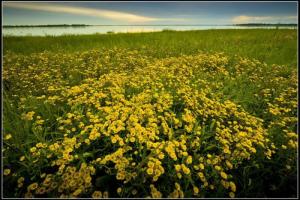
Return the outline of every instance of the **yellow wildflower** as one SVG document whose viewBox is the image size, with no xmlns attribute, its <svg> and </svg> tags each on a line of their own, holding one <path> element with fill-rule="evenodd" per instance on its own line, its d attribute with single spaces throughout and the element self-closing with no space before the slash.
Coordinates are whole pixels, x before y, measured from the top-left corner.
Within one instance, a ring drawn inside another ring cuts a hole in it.
<svg viewBox="0 0 300 200">
<path fill-rule="evenodd" d="M 229 184 L 231 188 L 231 190 L 232 192 L 236 192 L 236 186 L 234 182 L 230 181 Z"/>
<path fill-rule="evenodd" d="M 37 183 L 33 183 L 28 186 L 28 190 L 33 190 L 37 189 L 38 185 Z"/>
<path fill-rule="evenodd" d="M 101 198 L 102 196 L 102 195 L 101 191 L 96 191 L 92 194 L 92 198 Z"/>
<path fill-rule="evenodd" d="M 9 169 L 4 169 L 4 175 L 6 176 L 10 174 L 11 172 L 11 170 Z"/>
<path fill-rule="evenodd" d="M 223 179 L 227 179 L 227 174 L 225 172 L 221 172 L 220 174 Z"/>
<path fill-rule="evenodd" d="M 21 156 L 19 160 L 21 161 L 21 162 L 25 160 L 25 156 Z"/>
<path fill-rule="evenodd" d="M 11 139 L 12 137 L 12 135 L 11 134 L 7 134 L 4 139 L 7 140 Z"/>
<path fill-rule="evenodd" d="M 235 197 L 235 193 L 231 192 L 229 194 L 230 198 L 234 198 Z"/>
<path fill-rule="evenodd" d="M 193 187 L 194 195 L 197 195 L 199 192 L 199 188 L 195 186 Z"/>
</svg>

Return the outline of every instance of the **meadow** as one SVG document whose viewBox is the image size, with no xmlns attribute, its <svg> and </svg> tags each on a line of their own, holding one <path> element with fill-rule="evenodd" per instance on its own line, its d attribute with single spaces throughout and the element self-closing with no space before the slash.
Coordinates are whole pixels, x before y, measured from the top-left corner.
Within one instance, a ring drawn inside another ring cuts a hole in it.
<svg viewBox="0 0 300 200">
<path fill-rule="evenodd" d="M 3 91 L 3 177 L 4 197 L 91 197 L 95 198 L 118 197 L 150 197 L 155 198 L 202 197 L 297 197 L 297 150 L 298 144 L 297 121 L 297 93 L 298 89 L 297 68 L 297 30 L 275 29 L 241 30 L 166 31 L 151 33 L 136 33 L 52 36 L 40 37 L 27 36 L 23 37 L 8 36 L 3 38 L 3 67 L 2 71 Z"/>
</svg>

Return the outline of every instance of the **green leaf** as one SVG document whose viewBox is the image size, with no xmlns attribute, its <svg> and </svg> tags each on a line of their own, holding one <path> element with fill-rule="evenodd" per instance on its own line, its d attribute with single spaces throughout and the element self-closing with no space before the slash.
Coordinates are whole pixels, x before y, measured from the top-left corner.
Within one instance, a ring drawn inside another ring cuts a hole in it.
<svg viewBox="0 0 300 200">
<path fill-rule="evenodd" d="M 217 121 L 213 120 L 210 126 L 210 130 L 211 132 L 213 128 L 216 122 Z"/>
<path fill-rule="evenodd" d="M 206 151 L 213 149 L 218 147 L 215 145 L 210 145 L 203 150 Z"/>
</svg>

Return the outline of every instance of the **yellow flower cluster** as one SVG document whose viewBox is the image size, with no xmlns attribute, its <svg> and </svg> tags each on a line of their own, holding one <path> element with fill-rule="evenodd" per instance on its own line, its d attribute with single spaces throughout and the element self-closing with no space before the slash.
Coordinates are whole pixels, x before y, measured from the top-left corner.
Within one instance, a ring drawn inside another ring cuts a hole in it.
<svg viewBox="0 0 300 200">
<path fill-rule="evenodd" d="M 235 182 L 233 170 L 238 169 L 245 161 L 255 163 L 258 156 L 260 160 L 271 159 L 279 147 L 285 151 L 296 151 L 298 137 L 295 130 L 297 102 L 295 84 L 286 79 L 268 80 L 272 83 L 283 82 L 290 86 L 282 89 L 280 94 L 274 98 L 271 89 L 263 88 L 262 93 L 255 96 L 265 103 L 264 113 L 260 115 L 256 114 L 222 93 L 225 86 L 223 81 L 233 82 L 249 75 L 252 82 L 263 80 L 263 71 L 267 66 L 255 60 L 245 59 L 233 60 L 222 53 L 186 55 L 160 59 L 141 55 L 136 51 L 113 49 L 104 52 L 96 51 L 59 55 L 50 53 L 34 54 L 30 57 L 10 55 L 10 60 L 5 61 L 5 80 L 17 81 L 11 88 L 22 100 L 19 107 L 26 125 L 39 141 L 32 145 L 19 159 L 22 164 L 38 169 L 34 177 L 20 176 L 16 183 L 19 188 L 27 187 L 27 191 L 19 190 L 23 197 L 52 197 L 56 195 L 60 197 L 82 197 L 105 198 L 113 194 L 119 197 L 129 197 L 141 195 L 156 198 L 166 197 L 179 198 L 194 196 L 205 197 L 212 190 L 219 189 L 228 196 L 234 197 L 239 187 Z M 4 175 L 10 175 L 10 169 L 4 169 Z M 18 64 L 11 65 L 13 60 L 18 60 Z M 110 61 L 113 55 L 116 62 Z M 283 140 L 274 138 L 280 136 Z M 116 191 L 110 191 L 116 186 Z M 11 137 L 6 135 L 7 141 Z"/>
<path fill-rule="evenodd" d="M 147 171 L 146 169 L 148 175 L 152 175 L 153 177 L 153 181 L 157 181 L 159 177 L 160 176 L 165 172 L 163 167 L 160 165 L 162 164 L 160 160 L 155 158 L 150 157 L 148 162 L 147 164 L 147 168 L 148 166 Z"/>
<path fill-rule="evenodd" d="M 22 114 L 22 119 L 29 121 L 33 120 L 33 117 L 35 113 L 36 112 L 32 111 L 27 113 Z"/>
</svg>

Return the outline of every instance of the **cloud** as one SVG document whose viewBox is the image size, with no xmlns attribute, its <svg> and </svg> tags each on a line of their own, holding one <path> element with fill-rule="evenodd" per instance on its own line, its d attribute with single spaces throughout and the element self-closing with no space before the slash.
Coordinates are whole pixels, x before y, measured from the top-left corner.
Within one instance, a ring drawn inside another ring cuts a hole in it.
<svg viewBox="0 0 300 200">
<path fill-rule="evenodd" d="M 57 4 L 41 3 L 29 3 L 21 2 L 23 3 L 11 2 L 4 2 L 3 4 L 5 8 L 6 7 L 21 9 L 36 10 L 40 11 L 55 12 L 62 13 L 75 14 L 89 16 L 105 18 L 116 20 L 131 22 L 136 22 L 138 23 L 156 21 L 163 21 L 167 20 L 172 21 L 182 21 L 185 19 L 171 18 L 159 18 L 149 17 L 123 12 L 115 11 L 100 9 L 95 9 L 83 7 L 67 6 Z"/>
<path fill-rule="evenodd" d="M 259 23 L 266 22 L 273 22 L 285 20 L 296 20 L 299 18 L 296 16 L 252 16 L 240 15 L 242 16 L 237 16 L 233 18 L 232 17 L 232 22 L 235 23 L 254 23 L 261 22 Z"/>
</svg>

